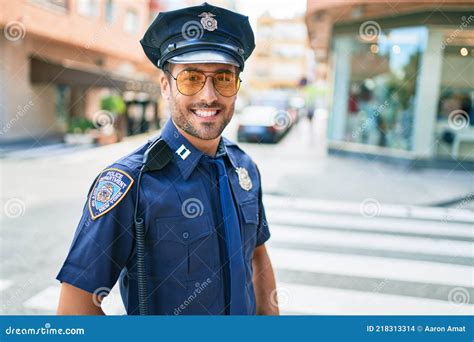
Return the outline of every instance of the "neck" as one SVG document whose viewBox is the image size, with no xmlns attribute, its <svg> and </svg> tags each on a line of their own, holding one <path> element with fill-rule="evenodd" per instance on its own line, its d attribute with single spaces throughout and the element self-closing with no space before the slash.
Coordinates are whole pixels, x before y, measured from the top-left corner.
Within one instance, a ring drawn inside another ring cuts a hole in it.
<svg viewBox="0 0 474 342">
<path fill-rule="evenodd" d="M 216 156 L 217 149 L 221 138 L 219 135 L 218 137 L 214 139 L 208 140 L 201 139 L 191 135 L 175 125 L 179 132 L 196 148 L 202 152 L 212 157 Z"/>
</svg>

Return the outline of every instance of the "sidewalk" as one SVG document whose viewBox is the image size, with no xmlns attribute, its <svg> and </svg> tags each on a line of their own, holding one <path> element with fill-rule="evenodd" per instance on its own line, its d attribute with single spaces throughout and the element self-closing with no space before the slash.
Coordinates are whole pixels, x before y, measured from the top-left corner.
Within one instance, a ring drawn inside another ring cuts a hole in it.
<svg viewBox="0 0 474 342">
<path fill-rule="evenodd" d="M 324 200 L 361 202 L 372 198 L 380 203 L 427 206 L 458 199 L 459 201 L 448 206 L 459 209 L 474 209 L 474 173 L 467 171 L 461 171 L 437 169 L 415 169 L 374 161 L 325 154 L 326 140 L 324 132 L 318 125 L 325 122 L 314 121 L 312 128 L 307 120 L 303 120 L 276 146 L 249 144 L 241 144 L 241 147 L 251 155 L 258 165 L 262 176 L 263 189 L 267 193 Z"/>
</svg>

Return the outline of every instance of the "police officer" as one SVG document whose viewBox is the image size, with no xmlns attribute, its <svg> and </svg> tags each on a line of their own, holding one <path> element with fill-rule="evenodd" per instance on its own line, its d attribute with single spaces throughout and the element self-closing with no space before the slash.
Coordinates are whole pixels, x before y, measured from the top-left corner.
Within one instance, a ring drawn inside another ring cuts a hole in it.
<svg viewBox="0 0 474 342">
<path fill-rule="evenodd" d="M 171 116 L 159 136 L 103 170 L 93 183 L 68 255 L 57 277 L 62 284 L 58 314 L 104 314 L 99 304 L 118 280 L 123 301 L 128 314 L 183 315 L 235 315 L 278 314 L 273 270 L 265 246 L 270 235 L 263 206 L 260 176 L 256 164 L 234 143 L 220 135 L 233 116 L 235 100 L 241 81 L 239 75 L 254 48 L 254 36 L 247 17 L 206 3 L 198 6 L 160 13 L 144 35 L 141 44 L 150 61 L 163 71 L 160 80 L 163 97 L 169 102 Z"/>
</svg>

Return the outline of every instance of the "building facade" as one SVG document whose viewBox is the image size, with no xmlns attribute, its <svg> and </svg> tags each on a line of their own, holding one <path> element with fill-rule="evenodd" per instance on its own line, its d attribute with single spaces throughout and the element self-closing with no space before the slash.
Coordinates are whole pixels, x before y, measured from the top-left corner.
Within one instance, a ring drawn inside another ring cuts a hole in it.
<svg viewBox="0 0 474 342">
<path fill-rule="evenodd" d="M 101 99 L 105 96 L 116 95 L 124 99 L 127 106 L 126 114 L 132 126 L 135 119 L 142 121 L 145 116 L 153 118 L 156 114 L 156 100 L 159 94 L 156 82 L 158 72 L 146 59 L 138 42 L 150 21 L 150 10 L 158 8 L 156 4 L 152 7 L 149 1 L 118 0 L 20 0 L 16 1 L 0 0 L 0 27 L 2 31 L 0 38 L 0 127 L 0 144 L 24 140 L 39 140 L 64 136 L 72 119 L 85 117 L 92 121 L 101 108 Z"/>
<path fill-rule="evenodd" d="M 247 77 L 249 85 L 255 90 L 264 89 L 287 88 L 295 88 L 299 83 L 302 78 L 308 78 L 310 67 L 312 61 L 311 52 L 309 48 L 305 24 L 303 17 L 285 18 L 275 18 L 267 13 L 259 17 L 256 24 L 256 47 L 253 55 L 248 64 L 248 70 Z"/>
<path fill-rule="evenodd" d="M 316 68 L 315 77 L 327 82 L 329 90 L 329 146 L 334 151 L 346 151 L 379 157 L 400 158 L 414 163 L 427 164 L 434 162 L 470 163 L 474 161 L 474 7 L 471 1 L 404 1 L 390 2 L 368 1 L 316 1 L 308 0 L 306 21 L 311 47 L 315 53 Z"/>
</svg>

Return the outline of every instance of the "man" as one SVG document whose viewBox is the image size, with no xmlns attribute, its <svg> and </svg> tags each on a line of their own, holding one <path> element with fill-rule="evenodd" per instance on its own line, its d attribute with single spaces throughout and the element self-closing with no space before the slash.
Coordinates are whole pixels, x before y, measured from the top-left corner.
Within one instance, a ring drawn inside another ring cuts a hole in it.
<svg viewBox="0 0 474 342">
<path fill-rule="evenodd" d="M 62 282 L 58 314 L 103 314 L 100 304 L 104 296 L 119 278 L 122 298 L 129 315 L 141 313 L 175 315 L 187 314 L 278 315 L 273 269 L 264 244 L 270 236 L 262 203 L 262 192 L 259 172 L 255 164 L 237 145 L 220 135 L 233 116 L 235 100 L 240 84 L 239 74 L 254 48 L 254 36 L 246 16 L 206 4 L 160 14 L 149 28 L 141 42 L 147 57 L 164 71 L 160 79 L 163 98 L 169 101 L 171 117 L 159 136 L 104 170 L 97 178 L 89 192 L 88 199 L 68 256 L 56 279 Z"/>
</svg>

